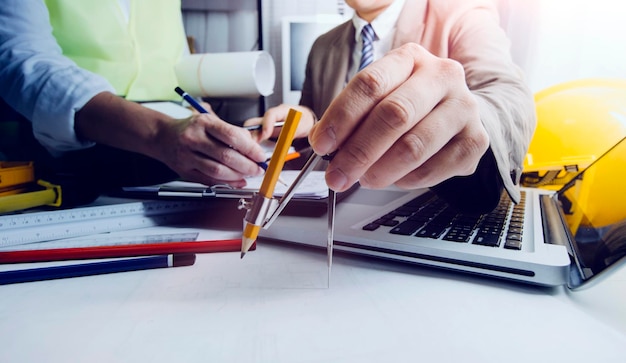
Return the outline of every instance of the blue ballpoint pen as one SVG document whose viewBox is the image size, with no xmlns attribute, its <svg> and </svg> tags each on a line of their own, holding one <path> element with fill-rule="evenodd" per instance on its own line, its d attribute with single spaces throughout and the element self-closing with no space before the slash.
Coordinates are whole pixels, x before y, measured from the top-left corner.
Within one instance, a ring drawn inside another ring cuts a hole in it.
<svg viewBox="0 0 626 363">
<path fill-rule="evenodd" d="M 207 110 L 203 107 L 191 96 L 179 87 L 175 87 L 175 91 L 196 110 L 201 113 L 209 113 L 208 110 Z"/>
<path fill-rule="evenodd" d="M 171 254 L 167 255 L 163 255 L 107 261 L 59 266 L 35 268 L 0 272 L 0 285 L 67 278 L 122 272 L 161 268 L 184 266 L 189 266 L 195 263 L 195 254 Z"/>
</svg>

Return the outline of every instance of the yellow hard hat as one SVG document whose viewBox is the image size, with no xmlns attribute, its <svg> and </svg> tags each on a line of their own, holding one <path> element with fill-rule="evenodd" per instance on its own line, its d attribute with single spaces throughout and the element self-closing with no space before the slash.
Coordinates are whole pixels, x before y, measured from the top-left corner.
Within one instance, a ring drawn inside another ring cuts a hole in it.
<svg viewBox="0 0 626 363">
<path fill-rule="evenodd" d="M 626 135 L 626 79 L 583 79 L 563 83 L 550 87 L 535 94 L 535 100 L 537 119 L 537 127 L 530 144 L 524 163 L 524 171 L 521 182 L 525 186 L 557 189 L 573 174 L 583 169 L 614 145 Z"/>
<path fill-rule="evenodd" d="M 622 142 L 611 148 L 610 151 L 594 162 L 594 166 L 585 171 L 583 175 L 578 177 L 565 189 L 563 197 L 567 198 L 572 203 L 571 214 L 566 213 L 565 218 L 569 225 L 575 230 L 581 225 L 588 225 L 597 228 L 605 227 L 626 222 L 626 194 L 623 190 L 624 179 L 626 179 L 626 137 Z"/>
</svg>

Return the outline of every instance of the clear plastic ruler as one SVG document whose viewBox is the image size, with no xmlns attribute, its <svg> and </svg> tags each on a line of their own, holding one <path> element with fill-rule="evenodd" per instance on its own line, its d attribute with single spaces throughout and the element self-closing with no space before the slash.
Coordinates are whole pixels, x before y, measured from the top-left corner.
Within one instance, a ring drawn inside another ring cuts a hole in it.
<svg viewBox="0 0 626 363">
<path fill-rule="evenodd" d="M 155 200 L 137 201 L 130 201 L 62 210 L 33 212 L 5 215 L 0 215 L 0 248 L 4 247 L 37 242 L 49 241 L 96 234 L 142 228 L 173 223 L 184 220 L 186 213 L 207 208 L 207 204 L 201 201 L 167 200 Z"/>
<path fill-rule="evenodd" d="M 103 246 L 117 246 L 175 242 L 187 242 L 196 241 L 199 234 L 198 232 L 164 233 L 144 233 L 132 235 L 119 235 L 114 232 L 94 235 L 84 236 L 66 239 L 47 241 L 36 243 L 30 243 L 17 246 L 0 248 L 0 251 L 9 251 L 19 249 L 20 251 L 25 250 L 57 249 L 62 248 L 73 248 Z"/>
</svg>

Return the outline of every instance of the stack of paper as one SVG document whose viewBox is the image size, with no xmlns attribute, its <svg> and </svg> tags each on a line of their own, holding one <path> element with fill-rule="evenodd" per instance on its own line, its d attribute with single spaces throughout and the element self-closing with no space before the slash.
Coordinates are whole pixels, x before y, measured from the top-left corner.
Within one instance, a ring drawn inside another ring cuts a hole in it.
<svg viewBox="0 0 626 363">
<path fill-rule="evenodd" d="M 294 198 L 303 199 L 323 199 L 328 197 L 328 188 L 325 179 L 325 171 L 311 171 L 301 183 L 295 191 Z M 279 178 L 288 185 L 281 184 L 280 182 L 276 183 L 274 194 L 275 197 L 282 197 L 287 190 L 289 185 L 293 183 L 300 172 L 300 170 L 283 170 Z M 264 175 L 246 179 L 248 185 L 243 189 L 248 190 L 258 191 L 261 185 Z"/>
</svg>

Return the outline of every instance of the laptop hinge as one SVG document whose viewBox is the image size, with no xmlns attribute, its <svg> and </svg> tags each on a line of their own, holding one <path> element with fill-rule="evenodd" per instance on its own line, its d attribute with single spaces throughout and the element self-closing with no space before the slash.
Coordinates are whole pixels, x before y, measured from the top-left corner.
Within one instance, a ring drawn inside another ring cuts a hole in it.
<svg viewBox="0 0 626 363">
<path fill-rule="evenodd" d="M 558 205 L 557 207 L 558 200 L 550 195 L 540 195 L 541 214 L 544 238 L 545 241 L 550 244 L 556 244 L 565 246 L 571 257 L 573 255 L 569 241 L 568 233 L 564 227 L 564 222 L 560 215 Z"/>
<path fill-rule="evenodd" d="M 561 213 L 558 203 L 557 194 L 551 195 L 540 195 L 541 214 L 544 236 L 544 240 L 548 243 L 562 245 L 566 248 L 570 257 L 571 266 L 575 268 L 570 268 L 569 285 L 578 285 L 584 280 L 585 276 L 572 245 L 571 236 L 566 228 L 566 222 Z"/>
</svg>

